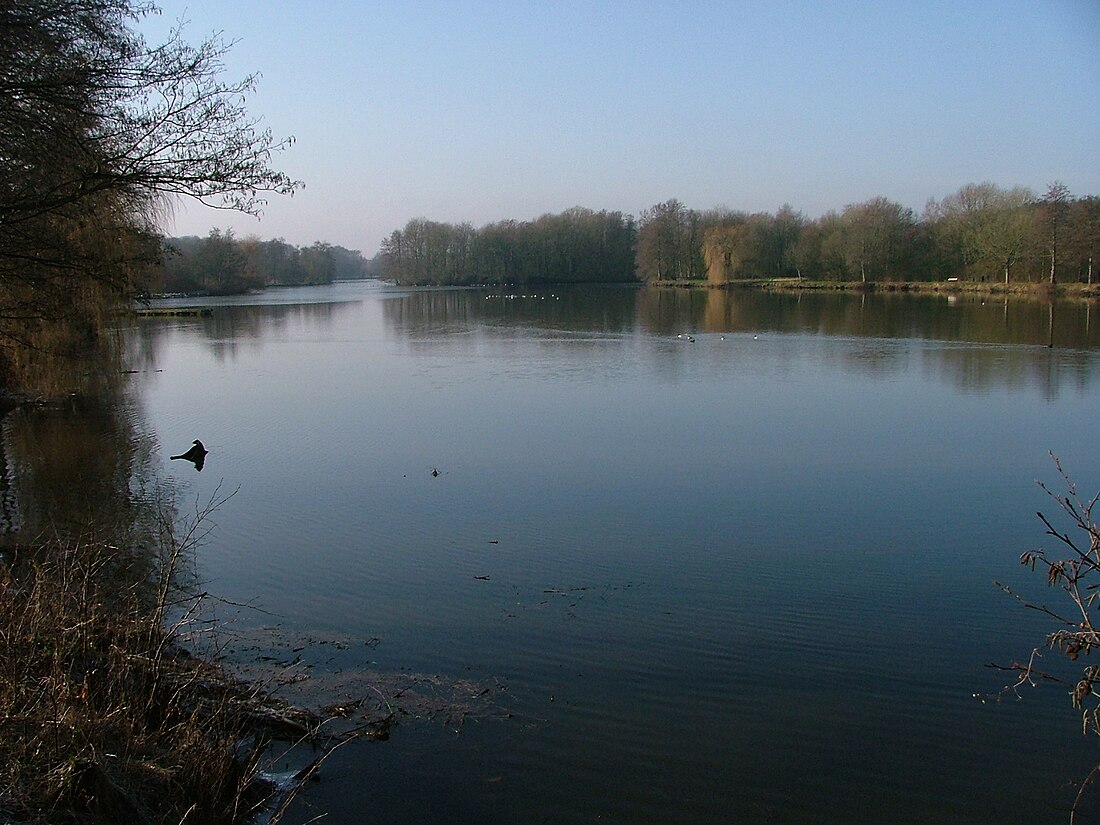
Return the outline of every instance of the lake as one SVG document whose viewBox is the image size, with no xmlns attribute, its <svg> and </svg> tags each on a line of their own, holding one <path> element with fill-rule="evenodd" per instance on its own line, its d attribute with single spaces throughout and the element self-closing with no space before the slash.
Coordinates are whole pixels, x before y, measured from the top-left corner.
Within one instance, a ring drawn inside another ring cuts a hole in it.
<svg viewBox="0 0 1100 825">
<path fill-rule="evenodd" d="M 293 696 L 392 708 L 398 720 L 386 742 L 360 741 L 332 755 L 286 821 L 409 823 L 1059 823 L 1097 754 L 1063 688 L 1048 686 L 984 702 L 1012 679 L 986 665 L 1026 658 L 1053 627 L 997 588 L 996 579 L 1037 600 L 1059 597 L 1017 562 L 1022 551 L 1049 544 L 1034 511 L 1055 512 L 1036 479 L 1059 489 L 1052 451 L 1089 495 L 1100 489 L 1100 319 L 1095 305 L 965 297 L 665 290 L 601 287 L 517 291 L 404 289 L 367 281 L 209 301 L 209 317 L 136 318 L 126 330 L 134 363 L 130 416 L 154 440 L 152 461 L 184 513 L 229 492 L 193 562 L 202 587 L 218 597 L 225 657 L 239 667 L 275 671 Z M 197 438 L 210 450 L 203 472 L 169 458 Z"/>
</svg>

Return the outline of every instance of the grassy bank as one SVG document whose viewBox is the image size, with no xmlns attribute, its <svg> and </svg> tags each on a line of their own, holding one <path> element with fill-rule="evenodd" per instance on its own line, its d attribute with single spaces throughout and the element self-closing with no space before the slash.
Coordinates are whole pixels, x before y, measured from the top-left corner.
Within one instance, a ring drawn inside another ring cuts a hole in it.
<svg viewBox="0 0 1100 825">
<path fill-rule="evenodd" d="M 276 789 L 261 775 L 261 758 L 271 738 L 309 737 L 317 731 L 317 718 L 284 705 L 260 688 L 235 680 L 218 667 L 188 654 L 178 643 L 179 632 L 193 620 L 199 600 L 181 596 L 174 581 L 188 542 L 162 536 L 160 547 L 124 544 L 89 533 L 80 540 L 51 539 L 4 547 L 0 555 L 0 743 L 0 820 L 21 823 L 239 823 L 277 802 Z"/>
<path fill-rule="evenodd" d="M 934 294 L 970 294 L 980 296 L 996 295 L 1047 299 L 1051 297 L 1089 299 L 1100 298 L 1100 284 L 1086 284 L 1076 283 L 1051 285 L 1047 283 L 1018 283 L 959 281 L 832 281 L 790 278 L 735 280 L 716 285 L 703 280 L 688 280 L 651 282 L 651 285 L 664 288 L 714 288 L 732 290 L 748 289 L 774 291 L 829 291 Z"/>
</svg>

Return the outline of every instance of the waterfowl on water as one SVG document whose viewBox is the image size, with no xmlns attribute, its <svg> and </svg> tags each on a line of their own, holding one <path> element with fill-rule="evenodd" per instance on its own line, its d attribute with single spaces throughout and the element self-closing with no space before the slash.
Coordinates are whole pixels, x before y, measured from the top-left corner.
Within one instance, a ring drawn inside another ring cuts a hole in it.
<svg viewBox="0 0 1100 825">
<path fill-rule="evenodd" d="M 201 471 L 203 467 L 206 456 L 208 452 L 200 440 L 196 439 L 191 447 L 182 454 L 169 456 L 171 460 L 175 460 L 180 459 L 192 462 L 195 466 L 197 471 Z"/>
</svg>

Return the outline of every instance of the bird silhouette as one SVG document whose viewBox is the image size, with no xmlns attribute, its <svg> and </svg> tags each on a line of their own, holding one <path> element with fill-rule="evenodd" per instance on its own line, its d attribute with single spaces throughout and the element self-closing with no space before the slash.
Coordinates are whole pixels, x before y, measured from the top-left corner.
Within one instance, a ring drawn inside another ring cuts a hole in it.
<svg viewBox="0 0 1100 825">
<path fill-rule="evenodd" d="M 171 460 L 182 459 L 193 463 L 197 471 L 202 471 L 206 456 L 208 452 L 200 440 L 195 439 L 191 447 L 182 454 L 169 456 Z"/>
</svg>

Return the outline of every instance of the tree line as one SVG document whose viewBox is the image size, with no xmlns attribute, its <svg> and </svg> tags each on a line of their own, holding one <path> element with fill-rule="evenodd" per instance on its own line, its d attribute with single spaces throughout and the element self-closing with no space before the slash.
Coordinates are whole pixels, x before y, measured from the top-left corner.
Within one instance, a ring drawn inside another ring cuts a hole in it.
<svg viewBox="0 0 1100 825">
<path fill-rule="evenodd" d="M 809 220 L 787 204 L 774 214 L 713 210 L 696 213 L 673 199 L 644 212 L 640 223 L 637 265 L 642 280 L 671 280 L 705 278 L 715 284 L 734 280 L 791 277 L 841 281 L 924 281 L 951 278 L 986 281 L 1092 282 L 1094 258 L 1100 253 L 1100 197 L 1073 198 L 1063 184 L 1053 183 L 1041 198 L 1024 187 L 1003 188 L 993 183 L 968 184 L 950 196 L 928 202 L 923 214 L 881 196 Z"/>
<path fill-rule="evenodd" d="M 503 221 L 479 229 L 416 218 L 387 238 L 380 251 L 380 276 L 405 284 L 436 284 L 645 281 L 650 282 L 704 280 L 717 285 L 739 280 L 790 277 L 837 281 L 927 281 L 951 278 L 992 282 L 1093 282 L 1093 260 L 1100 252 L 1100 196 L 1073 197 L 1064 185 L 1054 182 L 1042 197 L 1023 187 L 1004 188 L 992 183 L 968 184 L 950 196 L 928 202 L 923 214 L 881 196 L 809 219 L 787 204 L 774 213 L 750 213 L 722 208 L 698 211 L 673 198 L 643 211 L 638 219 L 616 212 L 598 212 L 577 208 L 529 222 Z"/>
<path fill-rule="evenodd" d="M 275 140 L 244 107 L 256 77 L 227 82 L 220 77 L 229 46 L 216 35 L 196 44 L 186 41 L 179 26 L 161 43 L 148 43 L 137 31 L 138 23 L 157 8 L 140 0 L 24 0 L 0 3 L 0 279 L 0 392 L 26 384 L 37 363 L 57 353 L 81 353 L 104 340 L 103 331 L 112 310 L 144 290 L 143 278 L 161 251 L 158 224 L 170 196 L 185 195 L 216 207 L 257 214 L 266 193 L 292 193 L 300 184 L 270 167 L 272 155 L 289 142 Z"/>
<path fill-rule="evenodd" d="M 408 222 L 404 228 L 393 232 L 381 243 L 379 276 L 403 284 L 506 284 L 529 283 L 616 282 L 634 280 L 637 232 L 634 219 L 619 212 L 595 211 L 578 207 L 558 214 L 546 214 L 532 221 L 505 220 L 476 229 L 468 223 L 452 224 L 417 218 Z"/>
<path fill-rule="evenodd" d="M 146 283 L 150 293 L 235 294 L 272 286 L 315 285 L 369 277 L 369 263 L 359 251 L 319 241 L 305 247 L 296 247 L 281 239 L 263 241 L 253 235 L 238 240 L 231 231 L 214 229 L 204 238 L 191 236 L 166 239 L 163 258 L 150 269 Z"/>
</svg>

